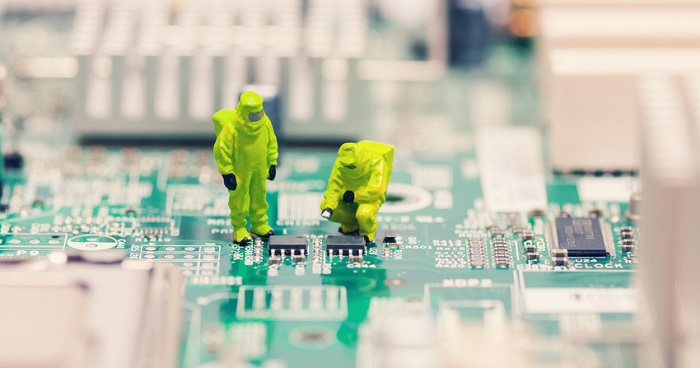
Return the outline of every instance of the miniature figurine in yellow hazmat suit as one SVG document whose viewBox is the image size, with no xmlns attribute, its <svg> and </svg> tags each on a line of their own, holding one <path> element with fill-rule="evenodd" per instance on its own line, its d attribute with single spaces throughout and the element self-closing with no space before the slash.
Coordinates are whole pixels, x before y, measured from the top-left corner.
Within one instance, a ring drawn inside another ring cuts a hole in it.
<svg viewBox="0 0 700 368">
<path fill-rule="evenodd" d="M 392 172 L 394 147 L 383 143 L 367 141 L 361 141 L 357 143 L 345 143 L 340 148 L 329 179 L 328 186 L 320 206 L 322 211 L 321 216 L 331 221 L 340 223 L 340 232 L 347 234 L 358 232 L 370 242 L 374 240 L 377 230 L 377 223 L 376 216 L 379 209 L 386 199 L 388 186 Z"/>
<path fill-rule="evenodd" d="M 246 91 L 241 96 L 235 109 L 224 109 L 217 112 L 212 116 L 217 137 L 213 150 L 220 174 L 223 176 L 224 184 L 229 191 L 230 220 L 234 230 L 234 243 L 245 244 L 251 240 L 251 233 L 264 238 L 275 233 L 268 223 L 266 193 L 266 179 L 275 180 L 278 151 L 278 143 L 270 121 L 263 109 L 263 98 L 253 91 Z M 249 233 L 246 228 L 248 215 L 252 225 Z"/>
</svg>

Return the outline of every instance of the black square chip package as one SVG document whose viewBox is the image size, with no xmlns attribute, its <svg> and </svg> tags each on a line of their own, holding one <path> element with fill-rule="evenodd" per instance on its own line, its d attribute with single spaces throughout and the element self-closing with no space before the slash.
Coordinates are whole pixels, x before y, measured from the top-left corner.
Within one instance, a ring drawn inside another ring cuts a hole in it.
<svg viewBox="0 0 700 368">
<path fill-rule="evenodd" d="M 553 232 L 556 237 L 556 244 L 558 248 L 568 250 L 568 257 L 604 257 L 608 255 L 604 233 L 599 218 L 580 218 L 560 217 L 555 219 L 555 231 Z"/>
</svg>

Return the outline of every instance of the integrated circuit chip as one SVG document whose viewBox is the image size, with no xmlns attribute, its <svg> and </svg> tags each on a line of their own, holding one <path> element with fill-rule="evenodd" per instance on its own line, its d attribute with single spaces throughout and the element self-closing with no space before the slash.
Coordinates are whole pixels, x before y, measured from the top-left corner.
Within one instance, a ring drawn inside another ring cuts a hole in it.
<svg viewBox="0 0 700 368">
<path fill-rule="evenodd" d="M 396 243 L 397 239 L 397 234 L 395 231 L 391 230 L 387 230 L 384 235 L 383 242 L 386 243 Z"/>
<path fill-rule="evenodd" d="M 366 244 L 364 238 L 361 236 L 328 236 L 326 239 L 326 249 L 329 255 L 334 253 L 347 255 L 354 254 L 360 254 L 364 253 L 365 248 Z"/>
<path fill-rule="evenodd" d="M 303 254 L 307 253 L 307 238 L 304 236 L 282 236 L 270 235 L 268 242 L 268 249 L 270 254 L 292 255 L 297 254 Z"/>
<path fill-rule="evenodd" d="M 581 218 L 559 217 L 554 220 L 554 227 L 551 231 L 552 240 L 555 248 L 567 250 L 569 257 L 606 257 L 609 253 L 609 242 L 604 222 L 603 224 L 599 218 Z"/>
</svg>

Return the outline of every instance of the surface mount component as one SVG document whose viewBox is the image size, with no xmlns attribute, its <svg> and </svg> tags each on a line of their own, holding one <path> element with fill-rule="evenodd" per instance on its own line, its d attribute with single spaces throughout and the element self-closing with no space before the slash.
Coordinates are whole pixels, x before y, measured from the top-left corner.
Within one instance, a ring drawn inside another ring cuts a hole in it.
<svg viewBox="0 0 700 368">
<path fill-rule="evenodd" d="M 621 241 L 621 250 L 624 252 L 634 252 L 636 247 L 636 241 L 633 239 L 626 239 Z"/>
<path fill-rule="evenodd" d="M 508 241 L 502 238 L 491 238 L 491 243 L 494 266 L 498 268 L 505 268 L 509 267 L 511 262 L 510 247 Z"/>
<path fill-rule="evenodd" d="M 634 239 L 634 230 L 630 227 L 624 227 L 620 229 L 620 235 L 621 239 Z"/>
<path fill-rule="evenodd" d="M 611 253 L 611 233 L 608 225 L 603 222 L 598 218 L 587 218 L 557 217 L 550 225 L 550 240 L 553 248 L 562 250 L 566 250 L 569 257 L 604 257 Z"/>
<path fill-rule="evenodd" d="M 493 227 L 490 227 L 491 236 L 494 238 L 503 238 L 505 235 L 505 231 L 499 227 L 495 226 L 491 226 Z"/>
<path fill-rule="evenodd" d="M 268 249 L 270 254 L 292 255 L 299 254 L 307 254 L 307 238 L 304 236 L 281 236 L 273 235 L 269 237 L 268 244 Z"/>
<path fill-rule="evenodd" d="M 551 261 L 552 265 L 561 267 L 565 267 L 568 266 L 569 262 L 568 251 L 565 249 L 552 249 L 551 252 Z"/>
<path fill-rule="evenodd" d="M 334 253 L 346 255 L 355 254 L 360 254 L 364 253 L 366 245 L 365 240 L 362 236 L 328 236 L 326 240 L 326 249 L 329 255 Z"/>
<path fill-rule="evenodd" d="M 523 241 L 530 241 L 534 240 L 535 236 L 535 235 L 534 231 L 528 230 L 526 230 L 522 232 L 521 235 Z"/>
<path fill-rule="evenodd" d="M 383 241 L 385 243 L 396 243 L 397 241 L 397 234 L 395 231 L 391 230 L 387 230 L 384 234 Z"/>
<path fill-rule="evenodd" d="M 472 237 L 467 240 L 469 261 L 471 268 L 481 268 L 485 267 L 486 263 L 486 256 L 484 240 L 482 238 Z"/>
</svg>

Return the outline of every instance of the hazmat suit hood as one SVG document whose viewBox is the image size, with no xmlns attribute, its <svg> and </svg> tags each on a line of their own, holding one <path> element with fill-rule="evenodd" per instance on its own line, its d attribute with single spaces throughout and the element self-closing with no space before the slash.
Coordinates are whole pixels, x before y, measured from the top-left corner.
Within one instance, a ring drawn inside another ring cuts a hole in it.
<svg viewBox="0 0 700 368">
<path fill-rule="evenodd" d="M 262 97 L 256 93 L 251 91 L 247 91 L 242 94 L 236 107 L 239 119 L 236 120 L 236 123 L 242 131 L 249 135 L 256 135 L 265 123 L 267 120 L 264 113 Z"/>
<path fill-rule="evenodd" d="M 341 165 L 339 169 L 341 176 L 350 179 L 355 179 L 365 175 L 368 171 L 368 166 L 367 157 L 356 143 L 345 143 L 340 148 L 338 152 L 338 160 Z"/>
</svg>

